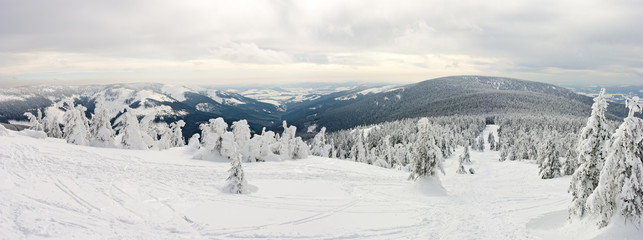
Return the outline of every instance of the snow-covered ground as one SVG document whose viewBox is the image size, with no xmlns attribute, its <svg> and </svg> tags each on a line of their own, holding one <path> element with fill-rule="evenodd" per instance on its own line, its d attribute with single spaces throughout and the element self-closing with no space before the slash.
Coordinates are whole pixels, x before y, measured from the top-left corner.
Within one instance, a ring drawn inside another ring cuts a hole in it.
<svg viewBox="0 0 643 240">
<path fill-rule="evenodd" d="M 566 210 L 571 198 L 567 191 L 569 177 L 546 180 L 539 179 L 536 164 L 517 161 L 498 162 L 498 151 L 470 152 L 476 174 L 456 174 L 458 152 L 444 162 L 446 175 L 441 177 L 442 188 L 433 181 L 412 182 L 407 180 L 408 173 L 347 161 L 315 157 L 296 161 L 243 163 L 251 194 L 238 195 L 222 192 L 230 163 L 194 160 L 186 147 L 158 152 L 96 148 L 70 145 L 61 140 L 33 138 L 12 132 L 9 136 L 0 136 L 0 239 L 237 239 L 523 239 L 579 239 L 602 238 L 635 239 L 642 234 L 634 229 L 611 227 L 596 231 L 593 224 L 566 225 Z M 494 125 L 485 132 L 496 130 Z"/>
</svg>

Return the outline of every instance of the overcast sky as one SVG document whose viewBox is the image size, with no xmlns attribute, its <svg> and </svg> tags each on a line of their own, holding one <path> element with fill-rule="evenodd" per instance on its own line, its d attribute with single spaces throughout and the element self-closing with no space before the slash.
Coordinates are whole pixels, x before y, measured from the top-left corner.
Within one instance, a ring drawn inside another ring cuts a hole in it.
<svg viewBox="0 0 643 240">
<path fill-rule="evenodd" d="M 477 74 L 509 77 L 563 84 L 585 83 L 596 84 L 643 84 L 643 0 L 560 0 L 456 1 L 452 0 L 394 1 L 161 1 L 112 0 L 108 1 L 0 0 L 0 87 L 40 83 L 80 84 L 126 82 L 159 82 L 177 84 L 262 84 L 309 81 L 320 82 L 364 81 L 408 83 L 444 76 Z"/>
</svg>

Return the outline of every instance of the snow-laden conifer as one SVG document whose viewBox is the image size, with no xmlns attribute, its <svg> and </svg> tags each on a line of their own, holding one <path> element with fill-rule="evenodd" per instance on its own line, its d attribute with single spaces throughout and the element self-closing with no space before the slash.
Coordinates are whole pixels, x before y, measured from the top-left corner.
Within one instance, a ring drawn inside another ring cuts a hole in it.
<svg viewBox="0 0 643 240">
<path fill-rule="evenodd" d="M 53 103 L 53 105 L 46 108 L 45 108 L 43 120 L 43 128 L 49 137 L 58 138 L 62 138 L 63 136 L 62 130 L 60 127 L 60 121 L 58 113 L 60 111 L 58 107 L 57 103 Z"/>
<path fill-rule="evenodd" d="M 312 155 L 317 156 L 325 157 L 329 157 L 331 150 L 331 145 L 327 144 L 326 141 L 326 128 L 322 127 L 319 133 L 316 134 L 312 141 L 311 152 Z"/>
<path fill-rule="evenodd" d="M 434 138 L 431 134 L 431 127 L 427 118 L 423 118 L 418 121 L 418 137 L 413 145 L 414 150 L 411 156 L 412 162 L 412 171 L 409 177 L 410 180 L 416 180 L 422 177 L 431 177 L 437 175 L 438 170 L 444 173 L 442 166 L 441 151 L 435 144 Z"/>
<path fill-rule="evenodd" d="M 37 110 L 37 115 L 35 115 L 30 112 L 25 112 L 24 115 L 28 118 L 29 122 L 29 129 L 37 131 L 42 131 L 44 130 L 43 126 L 42 113 L 40 109 Z"/>
<path fill-rule="evenodd" d="M 470 147 L 466 146 L 464 147 L 464 151 L 462 155 L 461 155 L 463 163 L 471 163 L 469 148 Z"/>
<path fill-rule="evenodd" d="M 640 146 L 643 139 L 643 120 L 634 116 L 634 113 L 641 112 L 643 105 L 639 101 L 638 96 L 631 99 L 627 99 L 626 105 L 630 110 L 628 116 L 616 131 L 612 138 L 604 165 L 601 171 L 598 185 L 592 194 L 588 197 L 586 205 L 591 212 L 598 217 L 598 226 L 603 227 L 608 225 L 615 214 L 620 213 L 624 219 L 639 228 L 643 226 L 643 159 L 641 159 L 641 151 Z"/>
<path fill-rule="evenodd" d="M 72 102 L 70 102 L 68 108 L 63 117 L 64 127 L 63 132 L 63 136 L 68 143 L 79 145 L 87 145 L 89 137 L 89 130 L 88 121 L 85 115 L 86 108 L 82 105 L 78 105 L 74 107 Z"/>
<path fill-rule="evenodd" d="M 484 138 L 481 134 L 481 136 L 479 136 L 477 146 L 477 150 L 482 152 L 483 151 L 485 150 Z"/>
<path fill-rule="evenodd" d="M 600 173 L 607 155 L 607 147 L 609 143 L 610 136 L 609 127 L 605 115 L 608 104 L 604 97 L 605 90 L 603 88 L 599 95 L 594 100 L 590 117 L 587 120 L 586 126 L 581 130 L 578 142 L 577 152 L 578 152 L 577 162 L 579 165 L 577 169 L 573 174 L 570 183 L 569 191 L 573 197 L 572 202 L 569 207 L 569 218 L 584 217 L 586 210 L 586 202 L 588 197 L 598 185 L 599 181 Z"/>
<path fill-rule="evenodd" d="M 549 179 L 561 176 L 561 166 L 558 152 L 554 143 L 553 139 L 550 137 L 545 141 L 541 147 L 542 153 L 538 160 L 540 169 L 539 174 L 542 179 Z"/>
<path fill-rule="evenodd" d="M 488 137 L 487 141 L 488 140 L 490 147 L 490 151 L 497 151 L 496 147 L 496 143 L 495 138 L 493 134 L 494 133 L 489 133 Z"/>
<path fill-rule="evenodd" d="M 147 150 L 148 148 L 147 144 L 144 142 L 143 137 L 136 114 L 134 114 L 131 108 L 127 107 L 121 115 L 116 121 L 120 125 L 119 128 L 120 141 L 123 148 L 130 149 L 143 150 Z"/>
<path fill-rule="evenodd" d="M 183 120 L 179 120 L 175 122 L 170 124 L 171 135 L 170 140 L 170 145 L 173 147 L 181 147 L 185 145 L 185 140 L 183 136 L 182 129 L 185 125 L 186 124 Z"/>
<path fill-rule="evenodd" d="M 90 143 L 92 146 L 107 147 L 114 147 L 114 132 L 110 121 L 111 119 L 108 114 L 106 110 L 102 101 L 98 101 L 95 107 L 94 113 L 91 120 L 90 131 Z"/>
<path fill-rule="evenodd" d="M 238 150 L 242 157 L 242 161 L 254 161 L 254 159 L 250 159 L 250 151 L 248 143 L 249 143 L 251 137 L 251 133 L 250 128 L 246 120 L 241 120 L 233 122 L 232 127 L 232 131 L 234 135 L 234 140 L 237 144 Z"/>
<path fill-rule="evenodd" d="M 232 159 L 231 163 L 231 167 L 228 171 L 229 175 L 227 179 L 226 178 L 227 184 L 226 188 L 230 193 L 241 194 L 247 192 L 247 184 L 242 166 L 241 155 L 236 149 L 236 145 L 233 140 L 234 138 L 233 134 L 229 132 L 223 135 L 224 141 L 221 143 L 226 147 L 221 147 L 225 150 L 226 154 L 229 154 L 228 158 Z"/>
</svg>

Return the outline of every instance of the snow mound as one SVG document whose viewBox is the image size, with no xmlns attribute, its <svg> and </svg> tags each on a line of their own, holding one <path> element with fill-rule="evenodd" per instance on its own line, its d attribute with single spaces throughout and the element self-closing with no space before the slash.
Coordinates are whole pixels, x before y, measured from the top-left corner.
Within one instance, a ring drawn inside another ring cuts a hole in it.
<svg viewBox="0 0 643 240">
<path fill-rule="evenodd" d="M 29 129 L 25 129 L 16 133 L 19 135 L 25 136 L 38 139 L 45 139 L 47 138 L 47 134 L 45 132 L 41 131 L 37 131 Z"/>
</svg>

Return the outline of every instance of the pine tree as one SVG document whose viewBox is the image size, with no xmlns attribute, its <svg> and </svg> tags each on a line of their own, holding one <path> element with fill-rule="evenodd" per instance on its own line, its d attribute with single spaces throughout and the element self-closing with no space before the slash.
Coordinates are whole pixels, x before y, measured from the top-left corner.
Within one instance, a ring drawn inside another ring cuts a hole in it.
<svg viewBox="0 0 643 240">
<path fill-rule="evenodd" d="M 60 123 L 57 112 L 59 111 L 58 107 L 56 103 L 55 103 L 51 106 L 46 108 L 44 113 L 43 122 L 43 126 L 44 130 L 47 134 L 50 137 L 57 138 L 61 138 L 64 136 L 60 127 Z"/>
<path fill-rule="evenodd" d="M 578 154 L 577 160 L 578 168 L 573 174 L 570 183 L 569 191 L 573 197 L 572 202 L 569 207 L 569 218 L 584 217 L 586 210 L 586 202 L 588 197 L 598 185 L 599 181 L 600 173 L 607 155 L 607 148 L 609 141 L 610 135 L 607 121 L 604 115 L 607 109 L 608 104 L 604 97 L 605 90 L 603 88 L 600 94 L 594 100 L 591 115 L 587 120 L 586 126 L 581 130 L 578 142 L 577 150 Z"/>
<path fill-rule="evenodd" d="M 312 145 L 311 150 L 312 155 L 317 156 L 325 157 L 329 157 L 330 153 L 331 147 L 330 145 L 326 144 L 326 135 L 325 137 L 326 128 L 322 127 L 319 133 L 316 134 L 312 141 Z"/>
<path fill-rule="evenodd" d="M 237 144 L 238 150 L 242 156 L 242 161 L 254 161 L 254 159 L 250 159 L 249 153 L 250 151 L 248 144 L 250 140 L 251 134 L 250 128 L 246 120 L 240 120 L 232 123 L 232 129 L 234 136 L 235 141 Z"/>
<path fill-rule="evenodd" d="M 586 205 L 589 210 L 599 217 L 598 226 L 603 227 L 607 226 L 610 222 L 614 214 L 618 212 L 628 221 L 640 228 L 643 222 L 643 159 L 641 159 L 641 142 L 643 138 L 643 120 L 634 116 L 634 113 L 641 112 L 643 105 L 639 101 L 638 97 L 634 97 L 626 102 L 627 107 L 630 108 L 629 115 L 619 127 L 613 136 L 613 140 L 608 149 L 607 158 L 601 171 L 598 185 L 594 191 L 588 198 Z"/>
<path fill-rule="evenodd" d="M 231 168 L 228 170 L 229 176 L 226 180 L 227 182 L 227 188 L 230 193 L 242 194 L 247 192 L 247 184 L 242 166 L 241 155 L 236 150 L 236 146 L 232 146 L 232 152 L 230 156 L 231 160 Z M 229 134 L 232 135 L 232 133 Z"/>
<path fill-rule="evenodd" d="M 468 164 L 471 163 L 470 155 L 468 146 L 465 146 L 463 154 L 463 162 Z"/>
<path fill-rule="evenodd" d="M 78 145 L 88 145 L 89 132 L 88 121 L 85 115 L 86 108 L 81 105 L 73 106 L 73 102 L 68 108 L 63 117 L 64 124 L 63 135 L 67 142 Z"/>
<path fill-rule="evenodd" d="M 483 152 L 485 149 L 484 139 L 482 135 L 480 137 L 479 135 L 478 141 L 477 148 L 478 146 L 478 151 L 479 151 Z"/>
<path fill-rule="evenodd" d="M 463 164 L 464 164 L 466 160 L 464 159 L 468 158 L 468 149 L 469 148 L 465 147 L 465 153 L 459 156 L 458 161 L 459 159 L 459 166 L 456 172 L 456 173 L 461 174 L 467 174 L 467 170 L 465 168 Z"/>
<path fill-rule="evenodd" d="M 25 112 L 24 115 L 28 118 L 29 122 L 29 129 L 37 131 L 42 131 L 44 130 L 43 126 L 42 113 L 40 109 L 37 110 L 37 115 L 35 115 L 30 112 Z"/>
<path fill-rule="evenodd" d="M 542 179 L 549 179 L 561 176 L 561 166 L 559 158 L 559 154 L 553 141 L 552 138 L 548 138 L 544 143 L 541 149 L 543 153 L 538 161 L 540 164 L 540 175 Z"/>
<path fill-rule="evenodd" d="M 173 147 L 181 147 L 185 145 L 185 140 L 183 136 L 182 129 L 186 124 L 183 120 L 179 120 L 175 122 L 170 124 L 171 136 L 170 141 L 170 145 Z"/>
<path fill-rule="evenodd" d="M 129 149 L 144 150 L 149 149 L 143 139 L 143 135 L 142 135 L 138 120 L 136 115 L 132 113 L 132 108 L 127 107 L 122 115 L 117 119 L 117 123 L 120 123 L 119 134 L 121 139 L 121 143 L 124 148 Z"/>
<path fill-rule="evenodd" d="M 413 150 L 411 157 L 413 165 L 413 170 L 408 178 L 411 180 L 416 180 L 422 177 L 431 177 L 436 175 L 439 169 L 443 174 L 442 162 L 440 149 L 435 144 L 435 140 L 431 134 L 429 122 L 427 118 L 423 118 L 418 121 L 418 137 L 414 144 Z"/>
<path fill-rule="evenodd" d="M 91 145 L 95 146 L 106 147 L 114 147 L 114 132 L 110 120 L 111 120 L 107 113 L 106 109 L 105 109 L 103 104 L 100 100 L 96 105 L 92 119 L 90 127 L 90 141 Z"/>
</svg>

